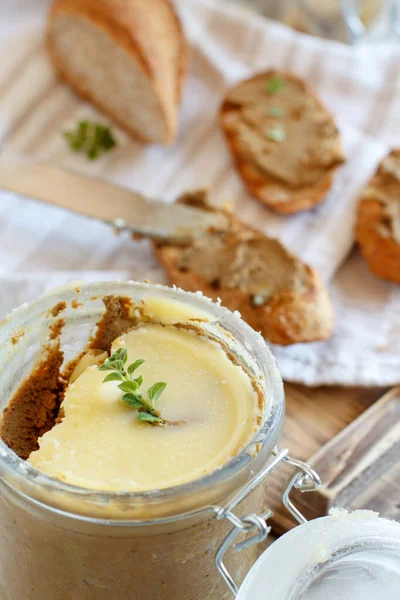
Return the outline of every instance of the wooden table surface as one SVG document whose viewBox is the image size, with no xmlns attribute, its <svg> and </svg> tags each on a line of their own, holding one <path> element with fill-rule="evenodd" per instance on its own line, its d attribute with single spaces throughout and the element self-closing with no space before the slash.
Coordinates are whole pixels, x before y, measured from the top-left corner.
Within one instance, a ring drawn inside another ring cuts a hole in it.
<svg viewBox="0 0 400 600">
<path fill-rule="evenodd" d="M 287 446 L 298 459 L 306 460 L 361 414 L 386 391 L 385 388 L 364 388 L 356 387 L 352 388 L 332 387 L 325 386 L 316 388 L 308 388 L 301 385 L 285 384 L 286 404 L 286 413 L 281 442 L 281 446 Z"/>
</svg>

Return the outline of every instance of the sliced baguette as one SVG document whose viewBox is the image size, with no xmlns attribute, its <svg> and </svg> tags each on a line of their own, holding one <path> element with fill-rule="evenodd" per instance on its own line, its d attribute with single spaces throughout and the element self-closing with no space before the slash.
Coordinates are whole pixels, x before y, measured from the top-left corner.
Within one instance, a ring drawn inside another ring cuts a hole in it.
<svg viewBox="0 0 400 600">
<path fill-rule="evenodd" d="M 123 128 L 143 141 L 167 144 L 174 140 L 177 130 L 177 116 L 187 59 L 187 46 L 180 22 L 170 0 L 60 0 L 55 0 L 51 8 L 48 31 L 48 48 L 51 59 L 57 71 L 77 93 L 94 104 Z"/>
<path fill-rule="evenodd" d="M 246 321 L 272 343 L 283 345 L 327 339 L 331 335 L 333 327 L 333 312 L 328 295 L 317 273 L 282 246 L 278 240 L 270 238 L 240 222 L 229 213 L 225 213 L 230 224 L 225 232 L 209 232 L 204 238 L 196 240 L 189 246 L 181 246 L 170 243 L 154 243 L 155 255 L 167 272 L 170 282 L 190 291 L 199 290 L 216 301 L 220 297 L 223 304 L 232 310 L 238 310 Z M 184 203 L 195 205 L 206 210 L 212 210 L 198 193 L 181 199 Z"/>
<path fill-rule="evenodd" d="M 263 203 L 278 212 L 288 214 L 311 208 L 324 200 L 332 184 L 336 167 L 344 162 L 339 133 L 331 115 L 322 105 L 304 81 L 289 73 L 271 70 L 240 83 L 229 91 L 221 108 L 221 124 L 236 166 L 248 190 Z"/>
<path fill-rule="evenodd" d="M 355 232 L 361 251 L 368 264 L 369 270 L 379 277 L 400 284 L 400 149 L 392 151 L 381 163 L 376 172 L 363 192 L 359 201 Z"/>
</svg>

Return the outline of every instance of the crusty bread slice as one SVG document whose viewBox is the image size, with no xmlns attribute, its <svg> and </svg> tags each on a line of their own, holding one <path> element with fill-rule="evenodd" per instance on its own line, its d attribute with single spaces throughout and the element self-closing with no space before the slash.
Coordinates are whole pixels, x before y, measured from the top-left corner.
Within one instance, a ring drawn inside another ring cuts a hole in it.
<svg viewBox="0 0 400 600">
<path fill-rule="evenodd" d="M 355 232 L 362 253 L 367 262 L 369 269 L 379 277 L 400 284 L 400 149 L 392 151 L 380 164 L 376 172 L 363 192 L 359 201 Z"/>
<path fill-rule="evenodd" d="M 48 46 L 51 59 L 56 69 L 76 92 L 94 104 L 130 133 L 144 141 L 168 144 L 174 140 L 177 130 L 177 118 L 182 82 L 186 70 L 187 46 L 180 22 L 169 0 L 83 0 L 54 0 L 50 14 L 48 33 Z"/>
<path fill-rule="evenodd" d="M 271 70 L 240 83 L 229 91 L 221 108 L 221 123 L 236 166 L 248 190 L 263 203 L 278 212 L 288 214 L 311 208 L 324 200 L 332 184 L 335 170 L 344 160 L 342 153 L 339 133 L 332 117 L 304 81 L 289 73 Z"/>
<path fill-rule="evenodd" d="M 166 271 L 170 281 L 188 291 L 201 291 L 214 300 L 221 298 L 223 304 L 232 310 L 238 310 L 246 321 L 271 342 L 283 345 L 327 339 L 331 335 L 333 327 L 333 312 L 329 297 L 317 273 L 290 252 L 277 240 L 270 238 L 240 222 L 231 213 L 226 213 L 229 225 L 226 231 L 212 231 L 202 238 L 193 241 L 191 245 L 185 246 L 169 243 L 154 243 L 155 254 Z M 206 210 L 212 210 L 200 194 L 192 194 L 180 200 Z"/>
<path fill-rule="evenodd" d="M 333 183 L 334 171 L 332 170 L 328 171 L 321 181 L 312 186 L 295 189 L 282 183 L 262 172 L 255 166 L 241 157 L 240 151 L 233 138 L 229 137 L 228 140 L 233 154 L 236 166 L 249 192 L 265 205 L 277 212 L 283 214 L 293 214 L 305 210 L 310 209 L 323 202 Z"/>
</svg>

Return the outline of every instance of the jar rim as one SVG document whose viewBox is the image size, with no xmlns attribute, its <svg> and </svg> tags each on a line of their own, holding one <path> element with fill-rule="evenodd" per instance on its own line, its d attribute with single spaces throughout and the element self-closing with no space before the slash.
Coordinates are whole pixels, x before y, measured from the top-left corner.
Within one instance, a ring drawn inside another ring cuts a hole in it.
<svg viewBox="0 0 400 600">
<path fill-rule="evenodd" d="M 139 292 L 165 294 L 172 299 L 189 301 L 192 306 L 205 310 L 223 322 L 234 327 L 244 335 L 248 344 L 262 361 L 268 398 L 264 405 L 263 419 L 259 428 L 238 454 L 222 466 L 200 478 L 185 483 L 162 489 L 137 492 L 97 490 L 76 486 L 56 479 L 40 471 L 21 458 L 0 439 L 0 478 L 10 485 L 10 480 L 17 478 L 20 482 L 10 487 L 19 489 L 21 481 L 29 481 L 49 493 L 49 498 L 56 494 L 64 493 L 76 499 L 102 505 L 106 505 L 112 501 L 140 505 L 168 501 L 190 494 L 198 493 L 231 479 L 240 474 L 243 469 L 255 460 L 248 451 L 257 444 L 261 448 L 268 444 L 280 431 L 284 410 L 284 398 L 283 385 L 275 360 L 265 340 L 243 320 L 237 311 L 233 312 L 208 298 L 200 292 L 188 292 L 176 287 L 132 281 L 115 281 L 90 283 L 76 282 L 56 288 L 33 302 L 24 304 L 12 311 L 0 324 L 0 339 L 9 337 L 20 325 L 21 319 L 31 312 L 38 311 L 43 314 L 61 300 L 68 302 L 85 297 L 89 299 L 96 295 L 100 297 L 110 294 L 129 295 Z M 29 494 L 23 494 L 27 498 L 33 500 Z"/>
</svg>

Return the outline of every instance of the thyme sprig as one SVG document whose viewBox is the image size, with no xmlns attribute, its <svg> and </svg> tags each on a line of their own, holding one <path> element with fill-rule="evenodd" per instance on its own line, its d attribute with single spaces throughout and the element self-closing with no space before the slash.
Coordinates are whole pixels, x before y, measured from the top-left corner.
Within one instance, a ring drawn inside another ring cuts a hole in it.
<svg viewBox="0 0 400 600">
<path fill-rule="evenodd" d="M 95 160 L 101 153 L 109 151 L 116 146 L 116 140 L 110 128 L 104 124 L 91 122 L 87 120 L 80 120 L 74 130 L 66 131 L 62 134 L 73 152 L 84 152 L 89 160 Z"/>
<path fill-rule="evenodd" d="M 98 369 L 102 371 L 112 371 L 104 378 L 103 382 L 116 381 L 120 381 L 118 387 L 124 394 L 121 399 L 130 407 L 138 410 L 137 417 L 139 421 L 148 423 L 153 425 L 164 426 L 166 423 L 155 409 L 155 405 L 167 386 L 166 382 L 158 382 L 147 389 L 147 393 L 144 395 L 141 389 L 143 382 L 143 376 L 134 377 L 135 371 L 145 362 L 142 358 L 135 361 L 126 368 L 128 356 L 127 348 L 120 348 L 104 361 L 104 363 Z"/>
</svg>

